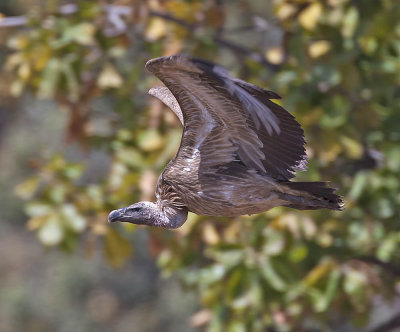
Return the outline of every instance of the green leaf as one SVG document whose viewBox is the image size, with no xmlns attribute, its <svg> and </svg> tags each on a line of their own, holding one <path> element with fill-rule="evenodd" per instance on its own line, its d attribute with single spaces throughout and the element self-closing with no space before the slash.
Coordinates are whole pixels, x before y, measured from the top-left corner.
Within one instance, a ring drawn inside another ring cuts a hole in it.
<svg viewBox="0 0 400 332">
<path fill-rule="evenodd" d="M 398 233 L 392 233 L 387 236 L 379 246 L 377 252 L 377 257 L 381 260 L 387 262 L 389 262 L 392 257 L 398 250 L 400 237 Z"/>
<path fill-rule="evenodd" d="M 61 212 L 64 218 L 65 222 L 73 231 L 77 232 L 81 232 L 85 229 L 86 225 L 86 220 L 79 214 L 74 205 L 70 204 L 66 204 L 61 207 Z"/>
<path fill-rule="evenodd" d="M 69 94 L 69 99 L 72 101 L 77 101 L 79 98 L 79 91 L 80 87 L 78 79 L 74 70 L 72 66 L 72 61 L 69 59 L 64 59 L 64 61 L 61 69 L 64 75 L 66 82 Z"/>
<path fill-rule="evenodd" d="M 67 42 L 75 41 L 79 44 L 87 46 L 92 45 L 94 44 L 95 40 L 94 38 L 96 30 L 95 26 L 93 24 L 86 22 L 84 22 L 67 28 L 64 32 L 63 39 Z"/>
<path fill-rule="evenodd" d="M 352 187 L 348 195 L 354 200 L 357 200 L 362 194 L 364 189 L 367 185 L 368 177 L 366 172 L 361 172 L 357 173 L 353 181 Z"/>
<path fill-rule="evenodd" d="M 43 216 L 50 214 L 50 213 L 53 209 L 54 208 L 50 205 L 49 204 L 36 201 L 34 201 L 27 204 L 25 209 L 27 214 L 32 217 Z"/>
<path fill-rule="evenodd" d="M 277 273 L 274 268 L 272 264 L 269 260 L 266 260 L 261 263 L 261 272 L 266 281 L 267 281 L 272 288 L 278 291 L 283 291 L 285 290 L 287 286 L 285 282 Z"/>
<path fill-rule="evenodd" d="M 308 248 L 304 245 L 300 245 L 291 249 L 289 255 L 291 261 L 295 263 L 301 262 L 303 260 L 307 257 L 308 253 Z"/>
<path fill-rule="evenodd" d="M 316 311 L 321 312 L 322 312 L 326 311 L 329 307 L 337 292 L 339 284 L 339 281 L 341 277 L 341 273 L 339 269 L 334 269 L 329 275 L 327 282 L 327 286 L 325 292 L 320 294 L 315 304 Z"/>
<path fill-rule="evenodd" d="M 48 61 L 44 71 L 43 71 L 40 82 L 37 94 L 38 98 L 53 98 L 58 88 L 58 85 L 62 68 L 62 63 L 57 59 L 52 58 Z"/>
<path fill-rule="evenodd" d="M 359 14 L 357 8 L 353 6 L 351 6 L 347 11 L 343 19 L 343 23 L 341 31 L 343 36 L 346 38 L 348 38 L 352 37 L 358 25 L 359 19 Z"/>
<path fill-rule="evenodd" d="M 359 295 L 359 294 L 364 292 L 367 281 L 366 277 L 362 272 L 352 269 L 351 269 L 346 273 L 343 286 L 345 291 L 346 292 L 350 295 Z"/>
<path fill-rule="evenodd" d="M 145 131 L 143 131 L 138 137 L 138 144 L 139 146 L 142 150 L 147 152 L 157 150 L 161 148 L 163 146 L 164 142 L 160 134 L 156 130 L 152 129 Z"/>
</svg>

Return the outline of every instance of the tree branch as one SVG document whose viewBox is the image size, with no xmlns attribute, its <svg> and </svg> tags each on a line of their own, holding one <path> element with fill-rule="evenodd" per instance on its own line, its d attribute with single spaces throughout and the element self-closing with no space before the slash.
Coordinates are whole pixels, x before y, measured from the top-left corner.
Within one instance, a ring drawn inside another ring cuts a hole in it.
<svg viewBox="0 0 400 332">
<path fill-rule="evenodd" d="M 376 327 L 367 331 L 368 332 L 384 332 L 395 331 L 395 328 L 398 328 L 400 325 L 400 314 L 398 314 L 396 315 L 387 321 Z"/>
<path fill-rule="evenodd" d="M 0 18 L 0 27 L 12 27 L 23 26 L 27 24 L 28 20 L 25 16 L 13 16 L 11 17 L 6 17 Z"/>
<path fill-rule="evenodd" d="M 376 265 L 380 267 L 390 273 L 394 276 L 396 277 L 400 277 L 400 266 L 394 265 L 388 262 L 385 262 L 375 257 L 371 256 L 360 256 L 353 259 Z"/>
<path fill-rule="evenodd" d="M 242 45 L 233 42 L 221 37 L 219 34 L 213 34 L 212 37 L 213 41 L 220 46 L 225 47 L 237 54 L 251 58 L 254 61 L 262 64 L 268 66 L 272 70 L 276 70 L 279 66 L 273 64 L 268 61 L 260 54 Z M 149 15 L 159 17 L 177 24 L 187 29 L 193 33 L 199 26 L 195 24 L 190 23 L 186 21 L 172 16 L 168 14 L 155 11 L 149 11 Z"/>
<path fill-rule="evenodd" d="M 220 34 L 216 33 L 211 36 L 213 41 L 218 45 L 229 49 L 240 57 L 248 57 L 254 61 L 266 66 L 271 70 L 276 70 L 279 66 L 271 63 L 261 54 L 254 51 L 244 46 L 223 38 Z M 132 14 L 132 8 L 127 6 L 111 5 L 107 5 L 103 7 L 106 12 L 108 20 L 111 24 L 113 28 L 107 28 L 105 32 L 106 32 L 108 36 L 114 36 L 124 32 L 128 27 L 122 16 L 128 16 Z M 183 27 L 193 33 L 200 26 L 175 17 L 167 13 L 151 10 L 150 9 L 149 16 L 158 17 L 174 23 Z M 0 18 L 0 28 L 5 27 L 13 27 L 24 26 L 29 22 L 26 16 L 16 16 L 12 17 Z M 74 13 L 78 10 L 78 6 L 75 4 L 69 4 L 59 7 L 59 13 L 63 15 L 69 15 Z"/>
</svg>

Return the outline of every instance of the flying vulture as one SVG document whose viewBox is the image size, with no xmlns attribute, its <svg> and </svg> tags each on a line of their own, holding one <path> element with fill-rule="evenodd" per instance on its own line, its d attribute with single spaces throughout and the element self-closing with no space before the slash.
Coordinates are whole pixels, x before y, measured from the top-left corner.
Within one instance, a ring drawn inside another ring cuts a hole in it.
<svg viewBox="0 0 400 332">
<path fill-rule="evenodd" d="M 167 228 L 178 228 L 186 221 L 188 211 L 201 215 L 229 217 L 261 213 L 277 206 L 284 206 L 297 209 L 324 209 L 341 210 L 343 205 L 340 197 L 324 182 L 291 182 L 296 170 L 305 170 L 307 157 L 304 146 L 305 142 L 304 133 L 300 125 L 291 114 L 271 100 L 281 98 L 277 94 L 231 76 L 224 68 L 206 61 L 182 55 L 174 55 L 150 60 L 146 64 L 146 69 L 159 78 L 165 85 L 150 89 L 149 94 L 159 99 L 176 114 L 183 126 L 183 132 L 180 146 L 176 155 L 167 165 L 158 180 L 156 191 L 157 202 L 140 202 L 111 212 L 108 218 L 109 222 L 118 221 Z"/>
</svg>

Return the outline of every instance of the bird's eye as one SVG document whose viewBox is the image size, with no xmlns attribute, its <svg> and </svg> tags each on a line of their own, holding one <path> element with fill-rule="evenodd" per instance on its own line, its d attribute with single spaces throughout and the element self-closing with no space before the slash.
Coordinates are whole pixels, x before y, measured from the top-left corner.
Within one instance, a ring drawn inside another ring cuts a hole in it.
<svg viewBox="0 0 400 332">
<path fill-rule="evenodd" d="M 142 209 L 139 207 L 134 207 L 136 208 L 131 208 L 131 211 L 136 212 L 140 211 Z"/>
</svg>

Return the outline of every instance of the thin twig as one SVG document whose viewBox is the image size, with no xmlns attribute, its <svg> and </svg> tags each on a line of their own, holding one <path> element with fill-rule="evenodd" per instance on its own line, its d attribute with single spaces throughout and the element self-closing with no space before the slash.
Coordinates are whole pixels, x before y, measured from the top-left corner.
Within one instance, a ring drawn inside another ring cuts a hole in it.
<svg viewBox="0 0 400 332">
<path fill-rule="evenodd" d="M 158 17 L 177 24 L 193 32 L 195 29 L 199 27 L 199 25 L 191 23 L 181 19 L 175 17 L 169 14 L 152 10 L 150 10 L 149 13 L 150 16 Z"/>
</svg>

